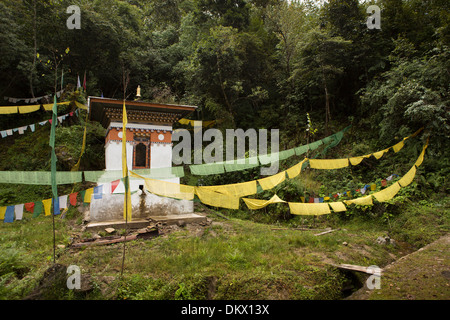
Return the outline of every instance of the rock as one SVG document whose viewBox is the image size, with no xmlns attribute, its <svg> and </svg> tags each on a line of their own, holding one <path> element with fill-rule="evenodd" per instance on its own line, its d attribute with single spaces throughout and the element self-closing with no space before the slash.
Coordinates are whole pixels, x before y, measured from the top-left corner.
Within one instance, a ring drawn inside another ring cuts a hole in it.
<svg viewBox="0 0 450 320">
<path fill-rule="evenodd" d="M 113 228 L 105 228 L 105 230 L 106 232 L 111 234 L 111 233 L 115 232 L 115 229 Z"/>
<path fill-rule="evenodd" d="M 94 239 L 99 239 L 102 237 L 98 234 L 96 233 L 91 237 Z"/>
<path fill-rule="evenodd" d="M 179 220 L 178 222 L 177 220 L 177 225 L 180 227 L 185 227 L 186 226 L 186 222 L 183 220 Z"/>
<path fill-rule="evenodd" d="M 390 238 L 386 237 L 381 237 L 381 236 L 377 238 L 376 241 L 378 244 L 385 245 L 387 242 L 387 240 L 385 240 Z"/>
<path fill-rule="evenodd" d="M 67 246 L 61 244 L 56 246 L 59 247 L 57 248 L 63 249 Z"/>
<path fill-rule="evenodd" d="M 76 291 L 85 293 L 93 291 L 94 287 L 91 275 L 89 274 L 83 274 L 82 272 L 80 282 L 80 289 L 75 289 Z"/>
<path fill-rule="evenodd" d="M 342 245 L 347 246 L 348 246 L 348 243 L 344 241 L 342 244 Z"/>
</svg>

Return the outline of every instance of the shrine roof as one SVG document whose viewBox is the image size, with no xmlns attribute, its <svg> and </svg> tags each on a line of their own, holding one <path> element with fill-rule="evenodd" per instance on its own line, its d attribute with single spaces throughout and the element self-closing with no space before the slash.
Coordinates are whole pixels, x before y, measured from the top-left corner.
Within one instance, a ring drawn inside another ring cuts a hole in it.
<svg viewBox="0 0 450 320">
<path fill-rule="evenodd" d="M 127 112 L 127 118 L 129 123 L 138 123 L 159 124 L 172 125 L 180 119 L 185 117 L 196 110 L 196 106 L 168 104 L 155 103 L 140 101 L 129 101 L 125 101 Z M 112 121 L 122 122 L 123 105 L 123 101 L 124 100 L 90 96 L 88 99 L 88 105 L 89 119 L 93 121 L 97 121 L 101 123 L 104 128 L 107 128 Z"/>
</svg>

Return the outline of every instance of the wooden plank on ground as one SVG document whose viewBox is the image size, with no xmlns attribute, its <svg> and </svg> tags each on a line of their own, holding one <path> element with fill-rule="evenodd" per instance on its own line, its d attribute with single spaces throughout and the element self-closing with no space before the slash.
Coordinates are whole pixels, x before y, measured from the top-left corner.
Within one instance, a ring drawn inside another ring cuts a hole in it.
<svg viewBox="0 0 450 320">
<path fill-rule="evenodd" d="M 342 264 L 338 265 L 332 265 L 340 269 L 342 269 L 352 271 L 362 272 L 368 274 L 372 274 L 379 273 L 381 274 L 383 270 L 380 268 L 368 267 L 355 265 L 347 264 Z"/>
</svg>

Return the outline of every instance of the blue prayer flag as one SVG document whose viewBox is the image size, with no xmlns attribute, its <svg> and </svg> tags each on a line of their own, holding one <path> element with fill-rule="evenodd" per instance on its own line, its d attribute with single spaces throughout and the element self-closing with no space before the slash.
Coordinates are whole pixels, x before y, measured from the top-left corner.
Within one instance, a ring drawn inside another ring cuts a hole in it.
<svg viewBox="0 0 450 320">
<path fill-rule="evenodd" d="M 14 210 L 15 206 L 8 206 L 6 210 L 4 219 L 4 223 L 12 223 L 14 220 Z"/>
</svg>

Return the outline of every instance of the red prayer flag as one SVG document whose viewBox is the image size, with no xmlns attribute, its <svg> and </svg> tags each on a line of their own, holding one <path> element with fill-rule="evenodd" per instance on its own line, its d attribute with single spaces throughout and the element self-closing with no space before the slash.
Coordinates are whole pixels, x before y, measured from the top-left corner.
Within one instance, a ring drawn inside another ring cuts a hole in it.
<svg viewBox="0 0 450 320">
<path fill-rule="evenodd" d="M 387 184 L 387 180 L 385 179 L 384 179 L 381 181 L 381 185 L 384 186 L 388 185 Z"/>
<path fill-rule="evenodd" d="M 83 88 L 85 92 L 86 90 L 86 70 L 84 75 Z"/>
<path fill-rule="evenodd" d="M 73 206 L 76 206 L 77 202 L 77 198 L 78 192 L 76 192 L 69 195 L 70 204 Z"/>
<path fill-rule="evenodd" d="M 32 213 L 34 212 L 34 209 L 35 203 L 33 202 L 29 203 L 25 203 L 24 206 L 26 210 Z"/>
<path fill-rule="evenodd" d="M 314 203 L 314 198 L 312 197 L 309 198 L 309 203 Z"/>
<path fill-rule="evenodd" d="M 113 193 L 119 184 L 120 182 L 120 180 L 116 180 L 116 181 L 111 182 L 111 193 Z"/>
</svg>

